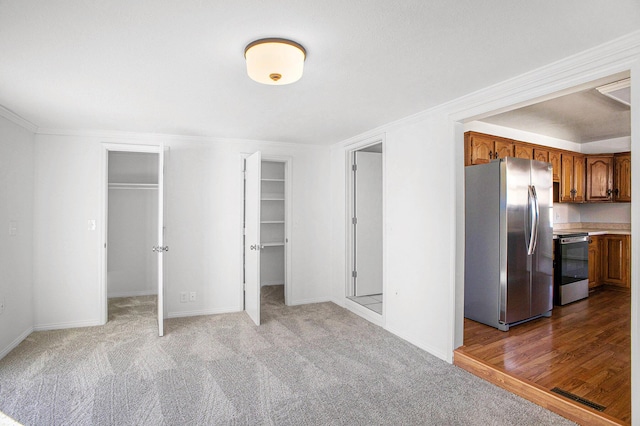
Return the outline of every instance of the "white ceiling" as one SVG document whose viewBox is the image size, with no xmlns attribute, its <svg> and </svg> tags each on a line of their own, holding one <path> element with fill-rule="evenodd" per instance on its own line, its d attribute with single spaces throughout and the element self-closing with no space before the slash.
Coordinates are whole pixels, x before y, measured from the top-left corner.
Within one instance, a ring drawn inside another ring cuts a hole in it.
<svg viewBox="0 0 640 426">
<path fill-rule="evenodd" d="M 640 29 L 640 2 L 636 0 L 542 0 L 457 0 L 276 0 L 181 0 L 93 0 L 0 0 L 0 104 L 42 129 L 123 131 L 253 139 L 322 144 L 333 143 L 563 58 Z M 247 43 L 262 37 L 286 37 L 301 43 L 308 52 L 303 79 L 293 85 L 275 87 L 256 84 L 246 76 L 243 52 Z"/>
<path fill-rule="evenodd" d="M 489 123 L 557 138 L 578 143 L 585 143 L 631 136 L 631 111 L 629 106 L 612 99 L 600 93 L 596 88 L 605 83 L 601 80 L 590 87 L 567 95 L 561 96 L 521 108 L 491 116 L 480 120 Z M 628 76 L 628 74 L 615 76 L 606 82 L 612 82 Z"/>
</svg>

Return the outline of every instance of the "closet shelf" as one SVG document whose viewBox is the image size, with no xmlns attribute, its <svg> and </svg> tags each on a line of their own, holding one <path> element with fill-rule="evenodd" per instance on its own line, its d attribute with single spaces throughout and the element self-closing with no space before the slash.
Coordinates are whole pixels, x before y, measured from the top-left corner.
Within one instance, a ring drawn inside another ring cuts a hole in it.
<svg viewBox="0 0 640 426">
<path fill-rule="evenodd" d="M 261 201 L 283 201 L 285 200 L 284 197 L 265 197 L 261 198 Z"/>
<path fill-rule="evenodd" d="M 266 178 L 262 178 L 261 181 L 266 182 L 285 182 L 285 179 L 278 179 Z"/>
<path fill-rule="evenodd" d="M 284 220 L 263 220 L 259 223 L 264 224 L 283 224 L 285 223 Z"/>
<path fill-rule="evenodd" d="M 264 247 L 273 247 L 284 246 L 284 242 L 269 242 L 267 243 L 262 243 L 260 244 Z"/>
<path fill-rule="evenodd" d="M 108 186 L 109 189 L 157 189 L 159 184 L 133 183 L 109 183 Z"/>
</svg>

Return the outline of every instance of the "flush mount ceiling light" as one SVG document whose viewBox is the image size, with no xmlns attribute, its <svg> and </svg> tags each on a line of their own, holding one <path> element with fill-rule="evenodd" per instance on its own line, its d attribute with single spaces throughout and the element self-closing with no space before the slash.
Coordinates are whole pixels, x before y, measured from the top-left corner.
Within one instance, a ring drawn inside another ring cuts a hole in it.
<svg viewBox="0 0 640 426">
<path fill-rule="evenodd" d="M 262 84 L 277 85 L 285 85 L 295 82 L 300 79 L 303 73 L 304 62 L 306 57 L 306 50 L 299 44 L 290 40 L 275 38 L 267 38 L 254 41 L 246 46 L 244 55 L 247 63 L 247 72 L 250 78 Z"/>
</svg>

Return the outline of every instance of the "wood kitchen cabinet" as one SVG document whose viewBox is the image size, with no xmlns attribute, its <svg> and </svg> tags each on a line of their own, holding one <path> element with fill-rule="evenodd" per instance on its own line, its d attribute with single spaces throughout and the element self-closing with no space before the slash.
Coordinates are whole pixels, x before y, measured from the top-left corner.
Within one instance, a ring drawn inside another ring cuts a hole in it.
<svg viewBox="0 0 640 426">
<path fill-rule="evenodd" d="M 586 202 L 609 202 L 613 201 L 614 163 L 614 156 L 612 155 L 587 156 L 586 161 Z"/>
<path fill-rule="evenodd" d="M 553 182 L 560 182 L 561 170 L 561 152 L 556 150 L 549 150 L 549 158 L 548 162 L 552 164 L 553 172 Z"/>
<path fill-rule="evenodd" d="M 569 202 L 580 203 L 584 202 L 585 194 L 585 156 L 563 153 L 562 152 L 561 159 L 560 194 L 559 195 L 559 202 Z"/>
<path fill-rule="evenodd" d="M 614 182 L 613 189 L 614 201 L 621 202 L 631 202 L 631 152 L 614 154 Z"/>
<path fill-rule="evenodd" d="M 515 157 L 517 158 L 530 159 L 534 159 L 534 151 L 533 147 L 529 145 L 515 143 L 514 146 Z"/>
<path fill-rule="evenodd" d="M 589 289 L 597 287 L 602 284 L 602 238 L 599 236 L 589 236 L 588 257 L 588 269 Z"/>
<path fill-rule="evenodd" d="M 492 135 L 471 131 L 464 133 L 464 165 L 468 166 L 486 163 L 498 158 L 513 157 L 549 162 L 552 166 L 552 180 L 559 185 L 554 185 L 554 201 L 574 203 L 595 202 L 631 202 L 631 153 L 627 152 L 612 154 L 587 155 Z"/>
<path fill-rule="evenodd" d="M 538 161 L 549 162 L 549 151 L 545 149 L 534 148 L 533 151 L 533 159 L 537 160 Z"/>
<path fill-rule="evenodd" d="M 514 156 L 514 144 L 512 140 L 475 132 L 465 132 L 465 165 L 474 165 L 487 163 L 494 159 Z"/>
<path fill-rule="evenodd" d="M 621 287 L 630 288 L 630 235 L 606 235 L 602 237 L 602 283 L 606 284 L 610 284 Z"/>
</svg>

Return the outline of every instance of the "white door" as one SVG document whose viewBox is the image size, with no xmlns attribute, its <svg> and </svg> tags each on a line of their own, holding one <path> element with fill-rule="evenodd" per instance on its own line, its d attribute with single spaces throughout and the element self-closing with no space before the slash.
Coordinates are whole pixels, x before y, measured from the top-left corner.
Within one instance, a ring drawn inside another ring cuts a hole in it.
<svg viewBox="0 0 640 426">
<path fill-rule="evenodd" d="M 354 183 L 355 201 L 354 211 L 356 219 L 354 236 L 355 242 L 354 264 L 356 273 L 355 281 L 355 296 L 382 294 L 382 243 L 383 231 L 382 214 L 383 210 L 382 199 L 382 154 L 373 152 L 354 152 L 354 159 L 356 166 Z"/>
<path fill-rule="evenodd" d="M 245 175 L 245 283 L 245 309 L 247 313 L 256 325 L 260 325 L 260 209 L 261 187 L 261 154 L 259 151 L 246 158 Z"/>
<path fill-rule="evenodd" d="M 152 249 L 157 253 L 158 259 L 157 265 L 158 271 L 158 287 L 157 302 L 158 330 L 159 336 L 164 336 L 164 260 L 165 254 L 168 250 L 168 246 L 165 245 L 164 234 L 164 182 L 164 175 L 165 153 L 161 147 L 158 154 L 158 210 L 157 208 L 158 218 L 157 238 L 158 244 Z"/>
</svg>

